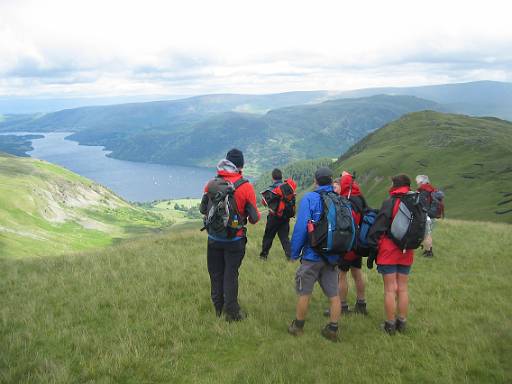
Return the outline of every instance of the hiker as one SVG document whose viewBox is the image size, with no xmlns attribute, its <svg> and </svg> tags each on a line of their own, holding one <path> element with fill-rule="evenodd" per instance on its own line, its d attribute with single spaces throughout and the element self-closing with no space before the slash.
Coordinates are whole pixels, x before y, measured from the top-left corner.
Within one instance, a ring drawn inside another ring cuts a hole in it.
<svg viewBox="0 0 512 384">
<path fill-rule="evenodd" d="M 392 186 L 389 192 L 391 197 L 384 201 L 374 224 L 370 229 L 368 239 L 371 248 L 367 263 L 369 269 L 373 268 L 373 262 L 376 258 L 377 270 L 383 277 L 384 289 L 384 304 L 386 319 L 381 328 L 391 336 L 396 331 L 405 332 L 409 303 L 408 288 L 408 277 L 413 261 L 413 249 L 418 248 L 424 237 L 426 222 L 426 215 L 419 201 L 419 194 L 410 191 L 411 180 L 407 175 L 401 174 L 392 177 Z M 410 212 L 413 219 L 407 218 L 404 212 Z"/>
<path fill-rule="evenodd" d="M 424 241 L 423 242 L 423 257 L 433 257 L 432 240 L 432 235 L 435 219 L 444 217 L 444 193 L 438 190 L 431 185 L 428 175 L 416 175 L 417 190 L 420 194 L 420 200 L 426 210 L 428 215 L 427 222 L 427 229 Z"/>
<path fill-rule="evenodd" d="M 205 217 L 205 228 L 208 232 L 207 259 L 207 264 L 211 282 L 211 297 L 217 317 L 221 317 L 224 311 L 226 321 L 238 321 L 243 319 L 246 315 L 241 309 L 238 302 L 238 281 L 239 269 L 245 254 L 247 240 L 245 227 L 247 220 L 254 225 L 260 218 L 260 214 L 257 208 L 254 188 L 242 175 L 244 160 L 243 153 L 237 149 L 230 149 L 225 158 L 217 164 L 217 176 L 206 185 L 200 207 L 200 211 Z"/>
<path fill-rule="evenodd" d="M 289 238 L 290 224 L 290 218 L 294 217 L 295 213 L 295 196 L 296 184 L 292 179 L 288 179 L 283 182 L 282 170 L 276 168 L 272 172 L 272 184 L 266 190 L 262 192 L 262 204 L 269 209 L 265 230 L 262 242 L 262 249 L 259 257 L 263 260 L 267 260 L 269 252 L 276 234 L 278 235 L 287 260 L 290 260 L 290 243 Z"/>
<path fill-rule="evenodd" d="M 350 270 L 356 289 L 356 302 L 354 308 L 354 313 L 366 315 L 368 314 L 366 306 L 365 293 L 365 283 L 361 269 L 362 265 L 362 255 L 358 254 L 355 250 L 351 250 L 344 255 L 340 260 L 339 265 L 339 292 L 341 303 L 341 308 L 342 314 L 349 314 L 351 311 L 347 302 L 348 287 L 347 272 Z M 364 212 L 368 206 L 362 194 L 359 186 L 352 175 L 346 171 L 342 171 L 342 177 L 335 180 L 334 185 L 335 192 L 347 198 L 352 203 L 352 212 L 354 219 L 356 225 L 360 225 L 362 218 Z"/>
<path fill-rule="evenodd" d="M 296 337 L 302 335 L 306 316 L 314 285 L 317 281 L 330 302 L 330 321 L 321 331 L 322 336 L 332 341 L 338 341 L 338 322 L 341 311 L 341 307 L 338 292 L 338 269 L 337 264 L 340 257 L 340 252 L 327 247 L 323 244 L 313 244 L 318 239 L 338 236 L 339 234 L 327 233 L 327 229 L 332 227 L 331 222 L 327 223 L 326 219 L 333 210 L 333 204 L 338 203 L 343 199 L 333 191 L 332 180 L 332 172 L 329 168 L 323 167 L 315 171 L 316 191 L 307 193 L 301 200 L 291 241 L 291 260 L 301 259 L 301 263 L 296 272 L 295 282 L 298 299 L 296 307 L 296 317 L 288 328 L 288 332 Z M 329 212 L 325 212 L 327 199 L 330 203 Z M 316 236 L 317 230 L 321 231 L 323 227 L 325 234 Z M 347 216 L 351 218 L 350 211 L 347 207 Z M 322 249 L 328 249 L 325 253 L 318 251 Z"/>
</svg>

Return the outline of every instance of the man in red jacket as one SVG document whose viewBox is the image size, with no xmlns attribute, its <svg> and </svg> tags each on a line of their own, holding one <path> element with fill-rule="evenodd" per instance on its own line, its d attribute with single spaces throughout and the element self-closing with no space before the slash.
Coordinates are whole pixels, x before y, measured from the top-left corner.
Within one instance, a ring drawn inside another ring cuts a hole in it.
<svg viewBox="0 0 512 384">
<path fill-rule="evenodd" d="M 365 315 L 368 314 L 366 306 L 365 295 L 365 284 L 361 270 L 362 264 L 362 256 L 355 253 L 355 251 L 349 251 L 344 256 L 339 265 L 340 272 L 339 277 L 339 287 L 342 310 L 343 314 L 351 313 L 347 301 L 348 288 L 347 273 L 350 270 L 355 284 L 357 297 L 353 312 Z M 336 179 L 334 186 L 334 191 L 351 201 L 352 207 L 352 214 L 357 225 L 360 225 L 363 213 L 367 206 L 366 202 L 357 183 L 349 172 L 343 171 L 341 179 Z"/>
<path fill-rule="evenodd" d="M 428 212 L 432 203 L 432 194 L 437 190 L 431 185 L 428 175 L 416 175 L 417 190 L 420 194 L 420 200 L 423 205 Z M 427 222 L 427 229 L 425 237 L 423 244 L 423 257 L 433 257 L 432 240 L 432 232 L 435 220 L 435 217 L 428 217 Z"/>
<path fill-rule="evenodd" d="M 237 220 L 240 224 L 239 229 L 233 236 L 221 236 L 212 233 L 208 233 L 207 262 L 211 285 L 211 298 L 218 318 L 224 312 L 227 321 L 239 321 L 246 317 L 238 302 L 238 281 L 239 269 L 245 254 L 247 240 L 245 224 L 249 221 L 253 225 L 260 219 L 260 214 L 257 208 L 255 192 L 253 186 L 241 176 L 244 163 L 243 153 L 237 149 L 232 149 L 227 154 L 225 159 L 220 161 L 217 166 L 217 178 L 209 182 L 205 188 L 199 211 L 205 216 L 209 214 L 209 205 L 212 199 L 209 189 L 213 181 L 224 180 L 230 182 L 235 189 L 234 198 L 236 205 Z"/>
<path fill-rule="evenodd" d="M 411 182 L 407 175 L 402 174 L 392 177 L 392 186 L 389 192 L 390 198 L 384 201 L 374 224 L 370 229 L 368 236 L 368 241 L 370 248 L 370 254 L 368 258 L 368 267 L 373 269 L 373 260 L 376 258 L 378 272 L 382 275 L 384 286 L 384 303 L 386 319 L 382 326 L 383 330 L 392 336 L 397 330 L 401 332 L 405 331 L 409 300 L 408 291 L 408 277 L 413 260 L 413 249 L 401 250 L 388 235 L 391 225 L 400 205 L 400 197 L 411 192 L 410 186 Z M 396 315 L 398 308 L 398 317 Z"/>
</svg>

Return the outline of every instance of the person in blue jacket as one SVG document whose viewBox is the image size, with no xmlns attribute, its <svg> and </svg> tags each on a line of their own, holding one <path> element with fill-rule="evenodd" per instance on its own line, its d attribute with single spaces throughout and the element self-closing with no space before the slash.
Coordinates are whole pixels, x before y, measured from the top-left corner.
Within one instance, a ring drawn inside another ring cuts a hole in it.
<svg viewBox="0 0 512 384">
<path fill-rule="evenodd" d="M 337 264 L 339 260 L 339 255 L 326 255 L 327 262 L 309 246 L 308 229 L 308 222 L 320 220 L 323 210 L 323 206 L 320 192 L 326 192 L 333 191 L 333 174 L 329 168 L 323 167 L 315 171 L 316 191 L 307 193 L 301 200 L 291 241 L 291 261 L 300 259 L 301 263 L 297 270 L 295 279 L 298 298 L 296 309 L 296 317 L 288 328 L 288 332 L 296 337 L 302 335 L 310 299 L 315 283 L 318 282 L 330 302 L 330 317 L 329 322 L 321 331 L 322 336 L 332 341 L 338 341 L 338 322 L 341 311 L 341 306 L 338 291 L 338 271 Z"/>
</svg>

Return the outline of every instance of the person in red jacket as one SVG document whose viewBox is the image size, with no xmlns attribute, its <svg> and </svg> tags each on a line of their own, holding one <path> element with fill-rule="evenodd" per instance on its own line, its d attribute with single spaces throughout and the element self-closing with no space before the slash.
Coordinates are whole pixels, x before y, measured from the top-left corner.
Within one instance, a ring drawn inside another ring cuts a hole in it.
<svg viewBox="0 0 512 384">
<path fill-rule="evenodd" d="M 227 321 L 239 321 L 246 317 L 238 302 L 238 281 L 239 269 L 245 254 L 247 240 L 245 227 L 243 225 L 234 236 L 229 238 L 208 234 L 207 261 L 211 284 L 211 297 L 217 316 L 220 317 L 224 311 Z M 259 221 L 260 214 L 257 208 L 255 192 L 253 186 L 247 181 L 242 179 L 242 171 L 244 163 L 243 153 L 237 149 L 232 149 L 227 154 L 225 159 L 220 161 L 217 166 L 217 176 L 230 182 L 235 186 L 240 185 L 235 189 L 234 196 L 240 223 L 246 224 L 248 220 L 252 225 Z M 200 212 L 204 215 L 208 215 L 208 205 L 210 198 L 208 194 L 209 182 L 204 190 L 204 194 L 200 206 Z"/>
<path fill-rule="evenodd" d="M 432 202 L 432 193 L 436 191 L 430 182 L 428 175 L 416 175 L 417 190 L 420 194 L 420 201 L 427 210 L 428 211 Z M 433 257 L 433 251 L 432 247 L 433 243 L 432 238 L 432 232 L 435 220 L 435 218 L 427 217 L 427 229 L 424 240 L 423 245 L 423 257 Z"/>
<path fill-rule="evenodd" d="M 397 329 L 400 333 L 405 331 L 409 300 L 408 291 L 408 277 L 413 261 L 413 250 L 401 250 L 388 235 L 393 219 L 397 213 L 400 201 L 397 197 L 409 193 L 411 181 L 407 175 L 402 174 L 392 177 L 392 186 L 389 192 L 390 198 L 384 201 L 375 222 L 368 233 L 368 242 L 370 246 L 370 254 L 368 258 L 368 267 L 373 269 L 373 261 L 376 257 L 377 271 L 383 276 L 384 290 L 384 304 L 386 319 L 382 326 L 383 330 L 389 334 L 394 334 Z"/>
<path fill-rule="evenodd" d="M 362 256 L 355 253 L 355 251 L 349 251 L 344 256 L 339 265 L 340 272 L 339 277 L 339 287 L 342 310 L 343 315 L 351 312 L 347 300 L 348 288 L 347 273 L 350 269 L 355 285 L 357 298 L 354 308 L 355 313 L 366 315 L 368 314 L 366 306 L 365 295 L 365 284 L 361 270 L 362 264 Z M 350 200 L 352 207 L 352 214 L 357 225 L 360 225 L 363 213 L 368 206 L 361 192 L 359 184 L 355 181 L 353 177 L 349 172 L 343 171 L 341 179 L 336 179 L 334 183 L 334 190 L 342 196 Z"/>
</svg>

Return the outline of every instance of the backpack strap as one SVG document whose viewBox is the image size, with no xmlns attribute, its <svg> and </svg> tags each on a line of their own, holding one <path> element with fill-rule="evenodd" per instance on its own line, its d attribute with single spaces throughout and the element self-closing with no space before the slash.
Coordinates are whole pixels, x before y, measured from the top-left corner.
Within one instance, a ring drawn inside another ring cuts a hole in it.
<svg viewBox="0 0 512 384">
<path fill-rule="evenodd" d="M 242 185 L 249 182 L 249 180 L 245 178 L 244 179 L 243 177 L 239 179 L 234 183 L 233 184 L 235 190 Z"/>
</svg>

